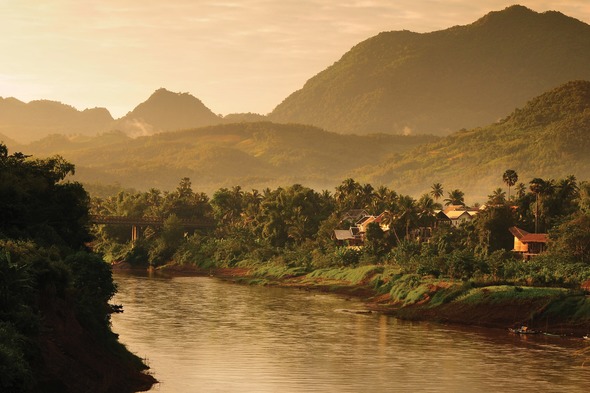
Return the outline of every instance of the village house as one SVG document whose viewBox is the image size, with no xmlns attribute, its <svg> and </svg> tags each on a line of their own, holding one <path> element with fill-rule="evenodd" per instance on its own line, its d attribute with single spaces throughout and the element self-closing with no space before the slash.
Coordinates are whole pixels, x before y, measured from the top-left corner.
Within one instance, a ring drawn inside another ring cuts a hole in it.
<svg viewBox="0 0 590 393">
<path fill-rule="evenodd" d="M 375 216 L 368 214 L 363 214 L 359 217 L 360 213 L 367 212 L 364 210 L 355 209 L 344 214 L 341 222 L 354 222 L 354 226 L 350 226 L 349 229 L 334 229 L 333 238 L 342 245 L 346 245 L 352 247 L 361 247 L 364 243 L 366 230 L 369 224 L 373 223 L 377 223 L 384 232 L 389 231 L 389 224 L 385 218 L 388 213 L 383 212 L 379 216 Z M 351 219 L 356 217 L 358 220 L 352 221 Z"/>
<path fill-rule="evenodd" d="M 436 226 L 443 225 L 450 225 L 456 227 L 471 221 L 483 208 L 468 208 L 463 205 L 449 205 L 443 210 L 439 210 L 435 211 L 435 217 L 437 222 Z"/>
<path fill-rule="evenodd" d="M 546 250 L 546 246 L 548 241 L 548 235 L 544 233 L 530 233 L 515 226 L 508 229 L 514 237 L 514 247 L 512 251 L 517 253 L 527 260 L 534 256 L 538 255 Z"/>
</svg>

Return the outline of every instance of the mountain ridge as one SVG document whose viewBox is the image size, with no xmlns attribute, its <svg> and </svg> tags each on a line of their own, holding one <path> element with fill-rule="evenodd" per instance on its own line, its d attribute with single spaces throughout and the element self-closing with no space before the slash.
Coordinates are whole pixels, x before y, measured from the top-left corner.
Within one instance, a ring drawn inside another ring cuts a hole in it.
<svg viewBox="0 0 590 393">
<path fill-rule="evenodd" d="M 572 174 L 583 179 L 590 179 L 590 157 L 587 153 L 590 149 L 590 81 L 571 81 L 530 100 L 525 106 L 517 109 L 500 121 L 484 127 L 458 131 L 431 144 L 425 144 L 403 154 L 397 155 L 395 160 L 381 162 L 377 165 L 356 170 L 353 175 L 360 179 L 388 185 L 403 192 L 418 195 L 429 190 L 432 183 L 442 183 L 449 189 L 460 188 L 482 203 L 490 191 L 497 187 L 505 187 L 500 176 L 507 169 L 515 169 L 525 184 L 534 177 L 559 179 Z"/>
<path fill-rule="evenodd" d="M 378 134 L 364 136 L 333 133 L 311 126 L 265 122 L 224 124 L 132 138 L 120 131 L 107 132 L 95 137 L 67 137 L 55 135 L 21 148 L 36 156 L 59 154 L 76 165 L 76 180 L 92 184 L 118 184 L 142 190 L 153 188 L 172 190 L 184 176 L 191 178 L 196 189 L 211 194 L 220 188 L 240 185 L 243 189 L 275 187 L 299 183 L 317 189 L 332 189 L 349 177 L 374 186 L 386 185 L 400 193 L 417 196 L 430 191 L 431 184 L 442 183 L 447 191 L 457 188 L 464 191 L 468 202 L 484 203 L 492 189 L 505 186 L 500 178 L 506 169 L 516 170 L 524 184 L 536 177 L 559 179 L 572 174 L 581 179 L 590 179 L 590 87 L 590 81 L 581 80 L 566 83 L 534 98 L 499 121 L 483 127 L 461 130 L 442 138 L 430 136 L 409 136 Z M 13 151 L 19 146 L 8 146 Z"/>
<path fill-rule="evenodd" d="M 523 6 L 513 6 L 501 11 L 491 12 L 471 24 L 427 33 L 415 33 L 407 31 L 382 32 L 356 45 L 332 65 L 308 80 L 301 89 L 291 94 L 268 115 L 269 119 L 276 122 L 294 122 L 314 125 L 331 131 L 360 134 L 374 132 L 399 133 L 411 131 L 425 133 L 445 134 L 463 128 L 469 128 L 489 124 L 533 97 L 570 80 L 590 78 L 590 69 L 586 66 L 590 60 L 590 26 L 580 21 L 557 12 L 537 13 Z"/>
<path fill-rule="evenodd" d="M 120 129 L 132 135 L 139 135 L 150 134 L 156 132 L 194 128 L 221 123 L 222 119 L 216 115 L 208 108 L 199 99 L 188 93 L 174 93 L 164 88 L 160 88 L 153 93 L 148 99 L 138 105 L 124 116 L 116 121 L 112 128 Z"/>
</svg>

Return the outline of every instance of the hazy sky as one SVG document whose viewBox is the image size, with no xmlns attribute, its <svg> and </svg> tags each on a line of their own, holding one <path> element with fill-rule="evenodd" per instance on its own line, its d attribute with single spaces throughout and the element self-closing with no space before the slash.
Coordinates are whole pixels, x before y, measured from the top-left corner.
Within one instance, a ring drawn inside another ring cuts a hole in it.
<svg viewBox="0 0 590 393">
<path fill-rule="evenodd" d="M 490 11 L 504 9 L 515 1 L 490 0 L 220 0 L 0 0 L 0 97 L 12 96 L 24 101 L 39 99 L 57 100 L 80 109 L 99 106 L 108 108 L 115 118 L 124 115 L 160 87 L 179 92 L 187 92 L 199 98 L 215 113 L 255 112 L 266 114 L 291 93 L 302 87 L 307 80 L 336 61 L 354 45 L 382 31 L 403 30 L 426 32 L 471 23 Z M 518 3 L 537 11 L 556 10 L 590 24 L 590 0 L 522 0 Z"/>
</svg>

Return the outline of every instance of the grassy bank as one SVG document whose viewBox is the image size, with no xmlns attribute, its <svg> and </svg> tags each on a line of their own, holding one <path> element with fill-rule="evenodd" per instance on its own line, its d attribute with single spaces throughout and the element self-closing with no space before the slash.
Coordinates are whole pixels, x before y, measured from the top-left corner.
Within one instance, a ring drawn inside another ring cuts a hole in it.
<svg viewBox="0 0 590 393">
<path fill-rule="evenodd" d="M 185 271 L 181 265 L 168 265 L 159 270 L 175 274 L 183 271 L 193 274 L 206 274 L 244 284 L 292 287 L 336 293 L 357 297 L 366 302 L 369 309 L 405 319 L 431 321 L 506 329 L 515 326 L 526 325 L 536 330 L 556 334 L 571 335 L 580 337 L 590 332 L 590 297 L 581 290 L 549 287 L 531 287 L 473 281 L 457 281 L 413 274 L 404 274 L 397 268 L 375 265 L 318 269 L 309 272 L 299 267 L 291 267 L 278 263 L 256 264 L 245 261 L 235 268 L 215 269 L 196 269 L 190 264 Z"/>
</svg>

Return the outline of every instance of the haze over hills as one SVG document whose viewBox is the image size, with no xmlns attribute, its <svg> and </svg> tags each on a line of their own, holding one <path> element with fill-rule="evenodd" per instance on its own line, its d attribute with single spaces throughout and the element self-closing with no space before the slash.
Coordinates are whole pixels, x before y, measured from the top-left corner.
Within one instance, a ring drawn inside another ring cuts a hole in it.
<svg viewBox="0 0 590 393">
<path fill-rule="evenodd" d="M 286 125 L 267 122 L 227 124 L 153 135 L 134 139 L 119 131 L 104 133 L 97 137 L 54 135 L 28 145 L 8 145 L 11 151 L 17 150 L 37 156 L 59 154 L 76 164 L 76 180 L 93 184 L 114 184 L 146 190 L 152 187 L 168 190 L 174 189 L 182 177 L 190 177 L 195 190 L 212 193 L 221 187 L 241 186 L 245 189 L 283 186 L 298 183 L 318 189 L 332 189 L 350 176 L 363 183 L 370 183 L 375 187 L 386 185 L 401 193 L 417 196 L 428 191 L 433 183 L 441 182 L 446 191 L 458 188 L 465 192 L 468 203 L 485 202 L 489 194 L 497 187 L 505 187 L 500 177 L 506 169 L 514 169 L 525 184 L 535 177 L 559 179 L 572 174 L 585 181 L 590 177 L 590 81 L 572 81 L 541 95 L 502 120 L 485 127 L 459 131 L 446 137 L 379 135 L 362 136 L 331 133 L 314 127 L 294 124 Z"/>
<path fill-rule="evenodd" d="M 334 132 L 363 134 L 376 132 L 395 133 L 410 132 L 444 134 L 464 128 L 471 128 L 492 123 L 537 95 L 571 80 L 590 79 L 590 25 L 556 12 L 537 13 L 523 6 L 512 6 L 502 11 L 492 12 L 472 24 L 424 34 L 402 31 L 384 32 L 356 45 L 337 62 L 311 79 L 300 89 L 289 96 L 268 115 L 273 122 L 288 122 L 312 124 Z"/>
<path fill-rule="evenodd" d="M 160 89 L 122 118 L 115 121 L 105 108 L 98 108 L 79 111 L 70 106 L 50 101 L 33 101 L 27 104 L 13 98 L 0 99 L 0 133 L 20 142 L 29 142 L 54 133 L 92 135 L 100 131 L 121 130 L 135 136 L 225 123 L 269 120 L 276 123 L 293 123 L 308 124 L 339 133 L 418 133 L 447 134 L 463 128 L 471 128 L 492 123 L 537 95 L 571 80 L 590 79 L 590 25 L 556 12 L 537 13 L 522 6 L 512 6 L 502 11 L 492 12 L 471 24 L 423 34 L 406 31 L 384 32 L 356 45 L 337 62 L 308 81 L 302 89 L 291 94 L 266 117 L 251 113 L 229 114 L 222 118 L 214 113 L 197 98 L 187 93 L 176 93 Z"/>
<path fill-rule="evenodd" d="M 8 146 L 11 151 L 18 150 L 41 157 L 55 154 L 59 154 L 76 165 L 76 180 L 88 183 L 112 184 L 119 183 L 123 186 L 144 190 L 154 187 L 166 190 L 174 189 L 182 177 L 190 177 L 196 190 L 212 193 L 221 187 L 241 186 L 245 189 L 274 187 L 299 183 L 320 189 L 335 187 L 345 176 L 356 168 L 377 163 L 393 153 L 400 153 L 436 139 L 431 136 L 406 136 L 384 135 L 361 136 L 330 133 L 312 126 L 275 124 L 268 122 L 238 123 L 205 127 L 197 129 L 162 133 L 146 137 L 132 138 L 121 132 L 108 132 L 96 137 L 70 137 L 54 135 L 25 146 L 20 145 Z"/>
<path fill-rule="evenodd" d="M 140 104 L 134 109 L 111 126 L 111 129 L 119 129 L 131 135 L 149 135 L 157 132 L 193 128 L 222 123 L 223 119 L 216 115 L 197 98 L 187 93 L 175 93 L 162 88 L 157 90 L 144 102 Z"/>
<path fill-rule="evenodd" d="M 519 182 L 527 183 L 535 177 L 559 179 L 573 174 L 580 180 L 590 180 L 590 91 L 590 81 L 574 81 L 565 84 L 534 99 L 500 122 L 481 128 L 460 131 L 431 144 L 426 144 L 374 166 L 357 169 L 353 175 L 359 179 L 392 186 L 396 190 L 414 195 L 429 191 L 431 185 L 436 182 L 442 183 L 447 191 L 458 188 L 466 192 L 466 197 L 472 201 L 484 202 L 493 189 L 500 187 L 507 189 L 500 178 L 506 169 L 516 170 L 519 175 Z"/>
<path fill-rule="evenodd" d="M 226 120 L 216 115 L 198 99 L 187 93 L 174 93 L 162 88 L 157 90 L 146 100 L 120 119 L 114 120 L 106 108 L 97 108 L 80 111 L 73 107 L 54 101 L 42 100 L 25 103 L 13 98 L 0 99 L 0 133 L 21 143 L 26 143 L 43 138 L 52 134 L 93 136 L 100 132 L 112 130 L 120 130 L 131 136 L 151 135 L 158 132 L 200 127 L 205 125 L 220 124 Z"/>
<path fill-rule="evenodd" d="M 0 98 L 0 134 L 20 142 L 36 140 L 54 133 L 69 134 L 74 133 L 86 135 L 93 135 L 108 128 L 113 123 L 113 118 L 105 108 L 96 108 L 80 111 L 68 105 L 53 101 L 43 100 L 38 100 L 25 103 L 15 98 Z"/>
</svg>

